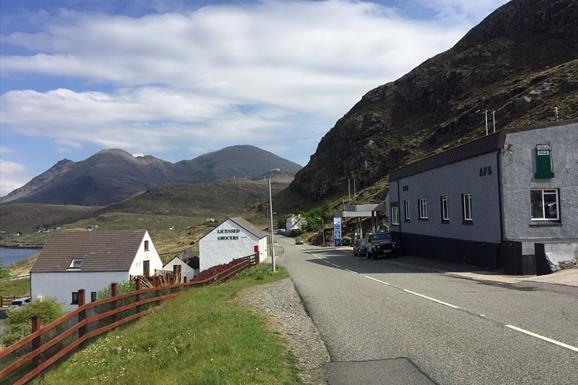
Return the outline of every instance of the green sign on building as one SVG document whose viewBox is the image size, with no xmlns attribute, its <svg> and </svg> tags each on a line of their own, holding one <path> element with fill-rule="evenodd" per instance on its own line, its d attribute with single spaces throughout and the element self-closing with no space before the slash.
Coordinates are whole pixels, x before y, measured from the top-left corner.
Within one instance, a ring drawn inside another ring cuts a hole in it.
<svg viewBox="0 0 578 385">
<path fill-rule="evenodd" d="M 549 179 L 555 176 L 552 169 L 551 154 L 551 146 L 547 144 L 540 144 L 536 146 L 536 168 L 535 179 Z"/>
</svg>

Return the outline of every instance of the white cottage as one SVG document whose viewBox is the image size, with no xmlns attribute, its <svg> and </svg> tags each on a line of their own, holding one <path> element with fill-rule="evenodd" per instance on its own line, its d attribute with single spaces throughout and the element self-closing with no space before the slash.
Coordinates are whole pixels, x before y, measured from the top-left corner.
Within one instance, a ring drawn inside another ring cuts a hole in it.
<svg viewBox="0 0 578 385">
<path fill-rule="evenodd" d="M 162 268 L 166 271 L 175 271 L 175 266 L 181 266 L 181 277 L 186 278 L 188 282 L 195 277 L 199 272 L 199 261 L 198 257 L 185 258 L 181 256 L 177 256 L 172 259 Z"/>
<path fill-rule="evenodd" d="M 149 234 L 145 229 L 136 231 L 102 231 L 80 232 L 59 232 L 54 234 L 43 248 L 31 270 L 31 295 L 33 299 L 55 298 L 64 305 L 65 310 L 71 310 L 77 306 L 77 297 L 74 293 L 81 289 L 85 290 L 87 302 L 96 299 L 97 292 L 115 282 L 129 281 L 132 277 L 141 275 L 148 276 L 163 268 L 162 262 L 154 246 Z"/>
<path fill-rule="evenodd" d="M 234 259 L 251 255 L 258 253 L 259 258 L 258 263 L 266 259 L 268 255 L 267 243 L 267 233 L 259 229 L 249 222 L 242 218 L 238 217 L 229 218 L 203 237 L 199 242 L 199 263 L 201 272 L 213 266 L 221 264 L 227 263 Z"/>
</svg>

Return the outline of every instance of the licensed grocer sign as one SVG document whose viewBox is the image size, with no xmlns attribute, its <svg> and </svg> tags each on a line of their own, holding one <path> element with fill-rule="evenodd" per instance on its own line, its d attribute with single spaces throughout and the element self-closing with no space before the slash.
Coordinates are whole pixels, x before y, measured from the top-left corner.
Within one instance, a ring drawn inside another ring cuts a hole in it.
<svg viewBox="0 0 578 385">
<path fill-rule="evenodd" d="M 537 144 L 536 147 L 536 166 L 535 179 L 549 179 L 554 177 L 551 156 L 551 152 L 552 150 L 550 144 Z"/>
<path fill-rule="evenodd" d="M 218 229 L 217 232 L 218 235 L 217 240 L 238 240 L 239 238 L 238 234 L 240 233 L 240 229 Z"/>
</svg>

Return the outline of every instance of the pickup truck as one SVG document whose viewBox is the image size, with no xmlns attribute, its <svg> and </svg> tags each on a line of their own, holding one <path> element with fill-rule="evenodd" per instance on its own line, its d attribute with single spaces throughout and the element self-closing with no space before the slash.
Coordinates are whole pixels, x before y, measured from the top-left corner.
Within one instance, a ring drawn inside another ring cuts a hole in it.
<svg viewBox="0 0 578 385">
<path fill-rule="evenodd" d="M 370 233 L 367 237 L 366 244 L 367 250 L 366 254 L 368 258 L 375 259 L 379 256 L 394 257 L 398 257 L 398 249 L 396 243 L 392 239 L 391 234 L 387 232 L 381 232 L 377 233 Z"/>
</svg>

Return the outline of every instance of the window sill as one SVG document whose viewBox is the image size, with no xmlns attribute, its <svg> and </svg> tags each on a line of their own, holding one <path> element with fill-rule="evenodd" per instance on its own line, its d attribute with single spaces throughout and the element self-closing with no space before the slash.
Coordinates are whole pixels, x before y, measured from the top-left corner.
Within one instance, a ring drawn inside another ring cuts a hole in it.
<svg viewBox="0 0 578 385">
<path fill-rule="evenodd" d="M 418 218 L 418 220 L 423 221 L 427 221 L 430 219 L 426 217 L 424 218 Z"/>
<path fill-rule="evenodd" d="M 557 227 L 562 226 L 562 223 L 559 221 L 534 221 L 529 224 L 529 227 Z"/>
<path fill-rule="evenodd" d="M 463 220 L 463 224 L 466 225 L 472 225 L 474 224 L 473 221 L 474 220 Z"/>
</svg>

